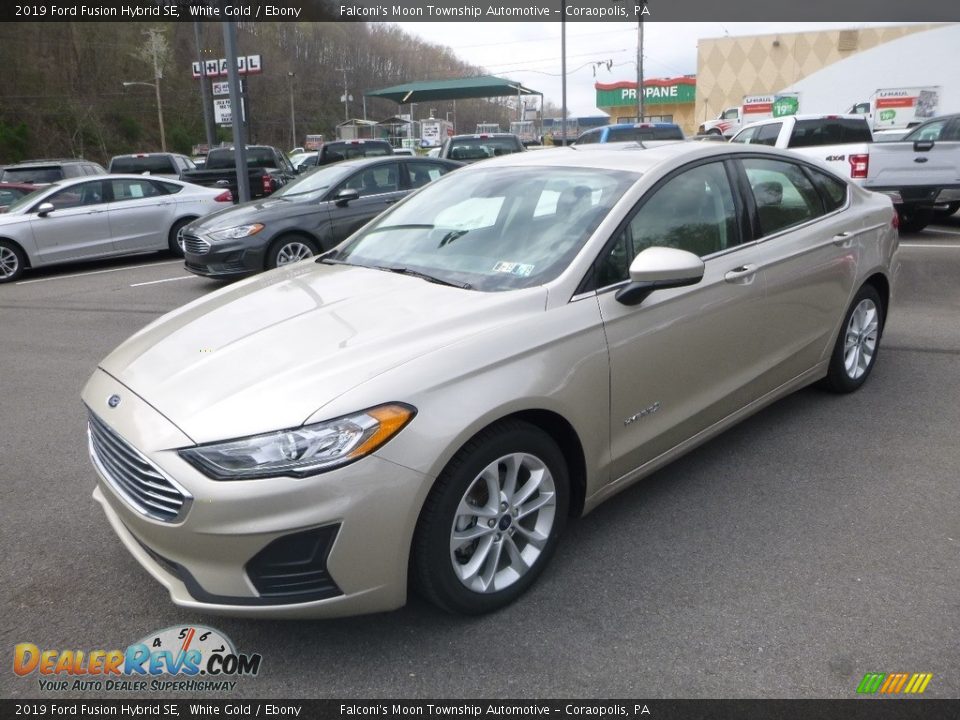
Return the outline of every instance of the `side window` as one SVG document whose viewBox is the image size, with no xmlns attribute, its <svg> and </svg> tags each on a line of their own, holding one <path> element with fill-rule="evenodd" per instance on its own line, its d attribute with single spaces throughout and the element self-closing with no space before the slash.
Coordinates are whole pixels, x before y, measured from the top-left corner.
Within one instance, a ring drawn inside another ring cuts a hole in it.
<svg viewBox="0 0 960 720">
<path fill-rule="evenodd" d="M 928 140 L 939 141 L 946 128 L 948 121 L 947 119 L 931 122 L 917 128 L 906 136 L 903 141 L 926 141 Z"/>
<path fill-rule="evenodd" d="M 447 173 L 452 169 L 439 163 L 421 162 L 411 163 L 407 164 L 410 180 L 410 187 L 415 189 L 421 187 Z"/>
<path fill-rule="evenodd" d="M 343 189 L 354 189 L 358 191 L 361 197 L 392 192 L 399 190 L 398 177 L 399 163 L 383 163 L 356 173 L 343 183 L 333 194 Z"/>
<path fill-rule="evenodd" d="M 672 247 L 688 251 L 703 257 L 739 244 L 734 198 L 724 166 L 718 161 L 693 168 L 673 177 L 647 198 L 600 262 L 598 270 L 599 287 L 629 279 L 629 265 L 638 253 L 650 247 Z"/>
<path fill-rule="evenodd" d="M 826 206 L 825 211 L 831 212 L 840 208 L 845 204 L 847 195 L 847 184 L 822 172 L 811 168 L 807 168 L 808 173 L 813 179 L 814 183 L 821 192 L 821 195 Z"/>
<path fill-rule="evenodd" d="M 103 202 L 104 194 L 103 181 L 92 181 L 71 186 L 53 194 L 44 201 L 53 204 L 56 210 L 60 210 L 99 204 Z"/>
<path fill-rule="evenodd" d="M 756 202 L 762 234 L 768 235 L 815 218 L 823 214 L 824 210 L 819 194 L 798 165 L 786 161 L 748 158 L 742 161 Z"/>
<path fill-rule="evenodd" d="M 722 116 L 722 119 L 737 119 L 739 115 L 739 111 L 738 108 L 732 108 L 725 110 Z"/>
<path fill-rule="evenodd" d="M 782 128 L 782 123 L 772 123 L 760 126 L 753 142 L 757 144 L 767 145 L 772 147 L 776 145 L 776 142 Z"/>
<path fill-rule="evenodd" d="M 942 135 L 942 140 L 947 141 L 960 141 L 960 120 L 955 119 Z"/>
<path fill-rule="evenodd" d="M 735 143 L 749 144 L 755 142 L 755 140 L 759 127 L 746 128 L 729 141 Z"/>
<path fill-rule="evenodd" d="M 162 194 L 160 190 L 150 181 L 146 179 L 141 180 L 139 179 L 133 180 L 123 179 L 121 180 L 111 180 L 114 201 L 121 201 L 134 200 L 158 196 Z"/>
</svg>

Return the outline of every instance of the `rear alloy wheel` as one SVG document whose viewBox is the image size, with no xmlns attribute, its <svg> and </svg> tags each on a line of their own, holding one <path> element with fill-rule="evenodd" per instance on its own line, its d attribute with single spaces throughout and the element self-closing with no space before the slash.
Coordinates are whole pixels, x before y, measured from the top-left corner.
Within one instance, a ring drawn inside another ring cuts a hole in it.
<svg viewBox="0 0 960 720">
<path fill-rule="evenodd" d="M 271 269 L 310 258 L 318 254 L 319 250 L 314 241 L 300 236 L 289 236 L 280 239 L 274 243 L 268 255 L 267 262 L 267 268 Z"/>
<path fill-rule="evenodd" d="M 934 212 L 932 208 L 902 208 L 898 210 L 899 214 L 899 229 L 900 233 L 914 233 L 922 231 L 933 220 Z"/>
<path fill-rule="evenodd" d="M 445 610 L 466 614 L 480 614 L 499 609 L 516 599 L 534 582 L 556 548 L 568 512 L 569 482 L 564 457 L 552 439 L 538 428 L 523 422 L 508 421 L 482 432 L 457 453 L 440 477 L 425 505 L 416 532 L 413 551 L 413 580 L 423 596 Z"/>
<path fill-rule="evenodd" d="M 0 240 L 0 283 L 4 283 L 13 282 L 22 275 L 26 262 L 23 252 L 17 245 L 4 240 Z"/>
<path fill-rule="evenodd" d="M 831 390 L 842 393 L 852 392 L 860 387 L 866 380 L 875 364 L 884 322 L 884 309 L 879 294 L 872 285 L 863 285 L 849 308 L 835 346 L 825 384 Z"/>
<path fill-rule="evenodd" d="M 184 251 L 183 242 L 180 236 L 180 231 L 196 218 L 184 218 L 176 222 L 171 228 L 168 235 L 168 246 L 170 253 L 176 257 L 184 257 Z"/>
</svg>

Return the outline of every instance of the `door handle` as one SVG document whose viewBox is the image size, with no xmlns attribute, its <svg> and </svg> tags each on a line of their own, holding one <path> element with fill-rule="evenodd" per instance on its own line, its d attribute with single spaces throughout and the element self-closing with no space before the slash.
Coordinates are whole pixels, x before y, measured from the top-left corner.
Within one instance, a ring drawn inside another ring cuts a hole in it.
<svg viewBox="0 0 960 720">
<path fill-rule="evenodd" d="M 103 213 L 107 211 L 106 209 L 94 209 L 89 211 L 88 210 L 88 214 L 98 214 Z"/>
<path fill-rule="evenodd" d="M 847 248 L 851 246 L 854 233 L 844 231 L 833 236 L 832 240 L 835 245 L 839 247 Z"/>
<path fill-rule="evenodd" d="M 392 199 L 388 199 L 384 200 L 384 204 L 389 205 L 393 204 L 397 202 L 398 202 L 398 198 L 394 198 Z"/>
<path fill-rule="evenodd" d="M 724 278 L 726 282 L 731 283 L 750 284 L 753 280 L 757 271 L 757 265 L 753 264 L 747 264 L 735 268 L 727 272 Z"/>
</svg>

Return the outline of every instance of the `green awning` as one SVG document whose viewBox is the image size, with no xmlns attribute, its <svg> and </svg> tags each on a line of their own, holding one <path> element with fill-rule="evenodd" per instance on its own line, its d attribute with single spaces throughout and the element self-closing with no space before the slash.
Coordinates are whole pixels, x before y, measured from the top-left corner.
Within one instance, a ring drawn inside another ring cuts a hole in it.
<svg viewBox="0 0 960 720">
<path fill-rule="evenodd" d="M 364 93 L 368 97 L 379 97 L 388 99 L 400 104 L 427 102 L 441 100 L 448 100 L 526 95 L 539 95 L 540 93 L 510 80 L 493 76 L 481 76 L 448 80 L 413 82 Z"/>
</svg>

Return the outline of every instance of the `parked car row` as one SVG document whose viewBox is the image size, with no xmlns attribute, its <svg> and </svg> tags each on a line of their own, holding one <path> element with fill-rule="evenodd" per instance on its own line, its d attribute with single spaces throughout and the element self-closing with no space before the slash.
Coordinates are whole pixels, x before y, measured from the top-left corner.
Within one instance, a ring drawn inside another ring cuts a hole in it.
<svg viewBox="0 0 960 720">
<path fill-rule="evenodd" d="M 13 202 L 0 217 L 0 283 L 9 283 L 18 279 L 26 269 L 66 262 L 110 257 L 134 253 L 163 250 L 179 252 L 177 238 L 179 230 L 195 219 L 231 203 L 230 191 L 205 188 L 175 180 L 136 175 L 99 175 L 61 180 L 43 186 Z"/>
</svg>

